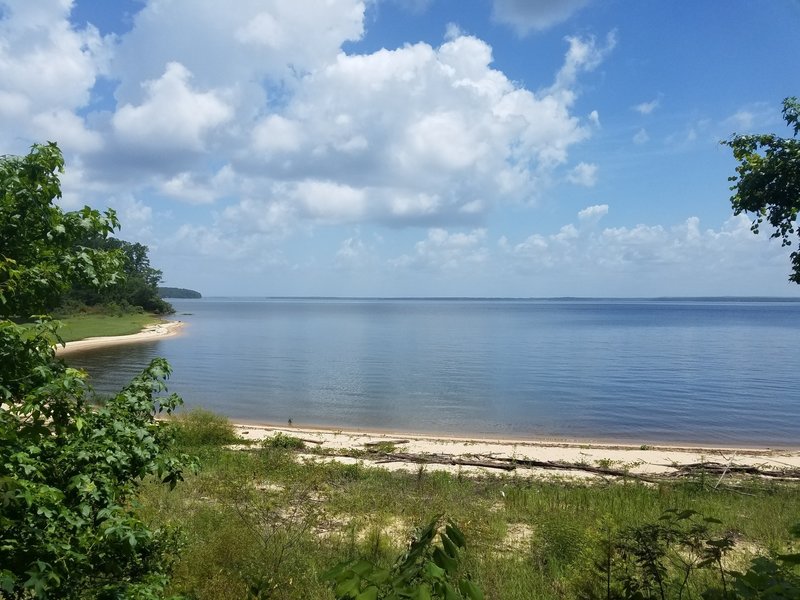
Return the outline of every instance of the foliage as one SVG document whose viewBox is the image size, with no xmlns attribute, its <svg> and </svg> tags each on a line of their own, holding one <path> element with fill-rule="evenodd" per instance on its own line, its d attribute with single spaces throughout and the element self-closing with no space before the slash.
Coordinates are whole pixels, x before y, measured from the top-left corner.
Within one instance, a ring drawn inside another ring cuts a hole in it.
<svg viewBox="0 0 800 600">
<path fill-rule="evenodd" d="M 297 450 L 305 448 L 305 443 L 299 438 L 285 434 L 281 432 L 277 432 L 275 435 L 265 438 L 261 444 L 266 448 L 276 448 Z"/>
<path fill-rule="evenodd" d="M 182 477 L 185 459 L 168 454 L 170 434 L 155 421 L 155 414 L 170 411 L 181 402 L 177 396 L 160 396 L 170 371 L 167 363 L 159 358 L 102 407 L 94 408 L 84 374 L 55 359 L 52 340 L 57 338 L 57 324 L 43 316 L 33 327 L 17 326 L 9 317 L 27 317 L 50 304 L 55 296 L 76 282 L 100 286 L 116 282 L 122 262 L 120 253 L 79 245 L 89 235 L 103 238 L 118 225 L 112 211 L 103 215 L 88 208 L 66 214 L 52 202 L 60 195 L 58 175 L 63 169 L 63 160 L 56 144 L 36 145 L 26 157 L 0 157 L 0 403 L 0 579 L 0 598 L 156 597 L 165 584 L 178 538 L 167 528 L 149 529 L 136 515 L 130 503 L 144 478 L 154 476 L 173 487 Z"/>
<path fill-rule="evenodd" d="M 781 238 L 783 246 L 789 246 L 794 233 L 799 232 L 797 220 L 800 209 L 800 138 L 800 103 L 796 97 L 784 99 L 782 115 L 787 125 L 793 129 L 793 138 L 783 138 L 773 134 L 737 135 L 722 143 L 732 148 L 733 154 L 739 164 L 736 169 L 737 174 L 728 179 L 733 183 L 731 190 L 735 193 L 731 198 L 734 214 L 746 213 L 754 215 L 751 231 L 758 233 L 765 219 L 774 230 L 770 237 Z M 793 270 L 789 279 L 800 285 L 800 252 L 794 250 L 790 255 Z"/>
<path fill-rule="evenodd" d="M 52 202 L 61 196 L 59 177 L 65 167 L 62 156 L 55 143 L 34 146 L 26 157 L 0 156 L 0 317 L 14 316 L 25 317 L 43 312 L 47 307 L 52 306 L 63 293 L 73 285 L 97 286 L 113 284 L 119 281 L 123 258 L 120 252 L 110 252 L 89 247 L 80 243 L 90 234 L 99 239 L 105 239 L 119 224 L 113 209 L 102 213 L 86 207 L 78 211 L 65 213 Z"/>
<path fill-rule="evenodd" d="M 483 600 L 483 594 L 462 572 L 461 555 L 466 545 L 464 535 L 452 521 L 448 520 L 442 532 L 441 525 L 442 518 L 440 514 L 417 534 L 405 552 L 391 569 L 384 569 L 364 560 L 358 560 L 348 563 L 340 563 L 324 576 L 333 581 L 337 600 L 353 599 L 358 600 L 397 599 L 406 598 L 429 599 L 433 598 Z M 437 534 L 441 545 L 433 544 Z"/>
<path fill-rule="evenodd" d="M 232 425 L 227 418 L 216 414 L 210 411 L 199 408 L 195 408 L 178 416 L 174 421 L 176 442 L 184 447 L 193 448 L 204 446 L 220 446 L 235 443 L 238 439 Z"/>
<path fill-rule="evenodd" d="M 133 243 L 115 238 L 88 234 L 82 243 L 97 249 L 118 252 L 122 258 L 122 269 L 123 277 L 113 285 L 99 289 L 95 287 L 83 285 L 76 285 L 62 298 L 61 304 L 67 308 L 78 306 L 116 305 L 141 309 L 159 314 L 168 314 L 174 312 L 173 307 L 159 296 L 158 285 L 162 279 L 162 272 L 151 266 L 148 254 L 148 247 L 138 242 Z"/>
<path fill-rule="evenodd" d="M 594 598 L 637 600 L 656 598 L 662 600 L 701 597 L 707 600 L 729 600 L 760 599 L 787 600 L 800 597 L 800 578 L 792 567 L 800 563 L 800 554 L 788 554 L 775 557 L 757 556 L 750 561 L 749 568 L 743 573 L 725 566 L 736 545 L 733 534 L 729 531 L 721 535 L 713 535 L 712 526 L 722 524 L 716 519 L 703 517 L 694 510 L 667 509 L 658 521 L 628 528 L 615 538 L 609 538 L 601 545 L 603 557 L 597 562 L 599 579 L 595 581 L 595 592 L 589 595 Z"/>
<path fill-rule="evenodd" d="M 203 297 L 200 292 L 191 289 L 172 287 L 163 287 L 161 286 L 156 289 L 161 298 L 180 298 L 199 299 Z"/>
</svg>

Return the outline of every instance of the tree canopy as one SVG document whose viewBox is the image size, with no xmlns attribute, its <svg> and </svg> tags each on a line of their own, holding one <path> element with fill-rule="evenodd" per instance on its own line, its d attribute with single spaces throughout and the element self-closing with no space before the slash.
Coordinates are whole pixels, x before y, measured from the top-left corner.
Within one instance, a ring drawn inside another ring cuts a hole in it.
<svg viewBox="0 0 800 600">
<path fill-rule="evenodd" d="M 732 148 L 735 159 L 739 162 L 735 175 L 729 178 L 733 185 L 731 189 L 734 193 L 731 198 L 734 214 L 746 213 L 753 216 L 752 231 L 758 234 L 765 220 L 774 229 L 770 237 L 782 239 L 782 246 L 790 246 L 795 233 L 800 234 L 797 221 L 800 208 L 800 132 L 800 103 L 795 96 L 783 100 L 783 117 L 794 136 L 785 138 L 774 134 L 736 135 L 722 143 Z M 792 269 L 789 279 L 800 285 L 800 252 L 796 250 L 790 253 Z"/>
<path fill-rule="evenodd" d="M 156 359 L 124 389 L 99 407 L 92 405 L 93 397 L 84 372 L 70 368 L 55 357 L 53 345 L 58 326 L 40 313 L 75 283 L 100 288 L 120 281 L 125 260 L 122 250 L 90 247 L 80 243 L 88 237 L 106 238 L 119 224 L 112 210 L 102 213 L 87 207 L 75 212 L 63 212 L 53 201 L 61 195 L 59 177 L 65 163 L 56 144 L 35 145 L 26 157 L 0 156 L 0 451 L 0 598 L 43 598 L 156 597 L 165 584 L 171 553 L 176 547 L 175 536 L 169 531 L 149 529 L 137 516 L 129 503 L 143 477 L 154 476 L 173 486 L 181 477 L 185 459 L 169 455 L 170 432 L 154 420 L 157 413 L 171 410 L 181 402 L 177 396 L 160 396 L 170 369 L 165 360 Z M 40 315 L 33 328 L 16 325 L 10 318 Z"/>
</svg>

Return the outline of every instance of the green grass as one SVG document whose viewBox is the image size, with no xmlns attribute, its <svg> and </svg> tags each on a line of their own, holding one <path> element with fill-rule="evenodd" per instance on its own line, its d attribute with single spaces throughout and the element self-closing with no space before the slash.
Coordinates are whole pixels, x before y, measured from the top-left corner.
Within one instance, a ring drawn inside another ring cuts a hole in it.
<svg viewBox="0 0 800 600">
<path fill-rule="evenodd" d="M 93 314 L 77 315 L 60 319 L 64 326 L 58 331 L 65 342 L 74 341 L 94 337 L 127 335 L 137 333 L 146 326 L 159 322 L 161 318 L 148 313 L 127 313 L 121 315 Z"/>
<path fill-rule="evenodd" d="M 187 543 L 176 568 L 172 592 L 194 598 L 242 599 L 255 590 L 269 598 L 334 598 L 321 574 L 340 561 L 363 558 L 388 567 L 408 542 L 414 527 L 427 522 L 435 515 L 442 512 L 457 522 L 467 537 L 467 566 L 488 599 L 562 599 L 586 597 L 601 584 L 596 573 L 605 538 L 628 528 L 656 522 L 666 508 L 691 509 L 722 521 L 713 528 L 716 535 L 731 533 L 748 552 L 790 551 L 790 528 L 800 521 L 797 485 L 742 481 L 737 490 L 714 490 L 706 481 L 668 482 L 656 486 L 633 482 L 580 484 L 554 480 L 534 481 L 512 477 L 471 478 L 434 472 L 399 473 L 353 464 L 298 462 L 292 450 L 268 445 L 240 452 L 204 447 L 202 469 L 171 492 L 154 482 L 146 486 L 140 498 L 144 517 L 155 526 L 179 526 Z M 195 418 L 192 437 L 208 438 L 200 431 Z M 209 419 L 210 427 L 217 432 L 220 423 Z M 737 550 L 743 564 L 748 558 Z"/>
</svg>

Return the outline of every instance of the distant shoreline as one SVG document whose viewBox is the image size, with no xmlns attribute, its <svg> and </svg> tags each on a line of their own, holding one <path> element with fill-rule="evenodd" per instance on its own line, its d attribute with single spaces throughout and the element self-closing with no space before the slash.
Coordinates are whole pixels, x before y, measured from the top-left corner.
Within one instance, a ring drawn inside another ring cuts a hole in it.
<svg viewBox="0 0 800 600">
<path fill-rule="evenodd" d="M 185 324 L 183 321 L 165 321 L 160 323 L 147 326 L 137 333 L 128 335 L 96 337 L 68 342 L 64 345 L 56 345 L 56 355 L 61 356 L 77 352 L 107 347 L 158 340 L 178 335 Z"/>
</svg>

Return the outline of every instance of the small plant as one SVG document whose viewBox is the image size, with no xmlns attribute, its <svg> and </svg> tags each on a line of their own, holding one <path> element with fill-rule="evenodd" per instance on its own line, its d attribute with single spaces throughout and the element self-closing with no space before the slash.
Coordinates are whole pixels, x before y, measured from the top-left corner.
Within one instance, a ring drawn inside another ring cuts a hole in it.
<svg viewBox="0 0 800 600">
<path fill-rule="evenodd" d="M 285 434 L 281 432 L 277 432 L 274 436 L 269 437 L 264 440 L 263 445 L 266 448 L 275 448 L 291 450 L 299 450 L 305 448 L 305 443 L 299 438 Z"/>
<path fill-rule="evenodd" d="M 453 522 L 448 520 L 441 532 L 442 515 L 438 515 L 411 541 L 407 551 L 401 555 L 391 569 L 383 569 L 363 559 L 339 564 L 325 574 L 324 578 L 332 582 L 337 600 L 374 600 L 394 598 L 414 598 L 483 600 L 483 594 L 462 571 L 461 558 L 466 545 L 464 535 Z M 433 543 L 438 535 L 440 544 Z"/>
<path fill-rule="evenodd" d="M 178 444 L 185 447 L 220 446 L 235 443 L 240 440 L 235 433 L 233 426 L 227 418 L 204 409 L 196 408 L 174 418 L 175 436 Z"/>
<path fill-rule="evenodd" d="M 375 453 L 383 453 L 390 454 L 395 452 L 397 448 L 395 443 L 390 441 L 384 441 L 372 443 L 367 446 L 367 451 Z"/>
</svg>

